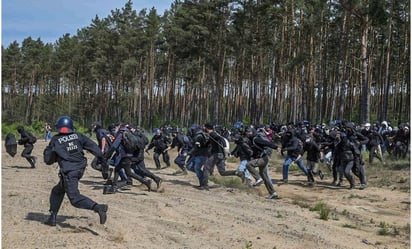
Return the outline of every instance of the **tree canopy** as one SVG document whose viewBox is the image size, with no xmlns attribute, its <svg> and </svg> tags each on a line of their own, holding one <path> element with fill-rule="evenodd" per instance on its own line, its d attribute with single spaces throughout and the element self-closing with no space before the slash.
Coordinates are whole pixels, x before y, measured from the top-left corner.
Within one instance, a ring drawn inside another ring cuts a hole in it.
<svg viewBox="0 0 412 249">
<path fill-rule="evenodd" d="M 115 9 L 105 18 L 95 16 L 89 26 L 78 29 L 77 34 L 66 34 L 51 45 L 27 36 L 20 44 L 15 41 L 2 49 L 2 121 L 28 123 L 37 120 L 51 122 L 61 115 L 68 115 L 85 127 L 97 119 L 104 124 L 121 121 L 133 123 L 148 129 L 167 123 L 187 126 L 208 121 L 228 125 L 240 120 L 252 124 L 296 122 L 306 120 L 315 123 L 328 123 L 333 120 L 349 120 L 361 123 L 387 120 L 396 123 L 410 120 L 410 1 L 350 0 L 287 0 L 283 1 L 261 0 L 176 0 L 161 16 L 156 9 L 134 11 L 132 1 L 127 1 L 122 9 Z"/>
</svg>

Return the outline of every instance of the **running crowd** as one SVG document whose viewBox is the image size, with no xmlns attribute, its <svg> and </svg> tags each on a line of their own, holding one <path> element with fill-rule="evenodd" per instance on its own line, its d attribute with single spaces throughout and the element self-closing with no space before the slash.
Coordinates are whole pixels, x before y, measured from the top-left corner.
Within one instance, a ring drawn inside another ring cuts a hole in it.
<svg viewBox="0 0 412 249">
<path fill-rule="evenodd" d="M 183 129 L 166 126 L 154 130 L 154 134 L 150 142 L 141 129 L 130 124 L 112 124 L 105 130 L 99 122 L 92 123 L 91 131 L 95 132 L 99 146 L 108 165 L 105 169 L 94 161 L 93 168 L 102 171 L 103 178 L 107 179 L 105 193 L 114 193 L 123 186 L 133 184 L 133 178 L 147 186 L 149 192 L 153 189 L 150 182 L 154 181 L 158 190 L 161 185 L 162 179 L 146 168 L 143 155 L 153 149 L 153 159 L 157 169 L 161 169 L 161 158 L 168 168 L 171 164 L 168 150 L 177 148 L 178 154 L 174 161 L 183 175 L 190 171 L 198 177 L 198 190 L 209 190 L 208 182 L 209 176 L 213 174 L 215 165 L 220 176 L 237 176 L 241 178 L 242 182 L 252 187 L 264 184 L 268 192 L 268 199 L 275 199 L 279 197 L 268 173 L 269 160 L 274 150 L 282 154 L 285 158 L 282 168 L 282 183 L 288 183 L 289 168 L 294 162 L 307 177 L 307 185 L 311 186 L 315 185 L 315 175 L 324 178 L 324 174 L 319 168 L 319 163 L 326 163 L 333 176 L 333 185 L 342 186 L 344 178 L 349 182 L 349 189 L 356 188 L 355 177 L 360 181 L 359 189 L 365 189 L 367 185 L 364 166 L 365 162 L 361 152 L 365 150 L 369 151 L 369 164 L 376 158 L 383 164 L 383 154 L 397 155 L 397 158 L 406 156 L 409 150 L 410 136 L 408 123 L 403 123 L 394 128 L 386 121 L 372 125 L 367 123 L 359 127 L 352 122 L 342 121 L 335 122 L 330 125 L 311 125 L 305 121 L 296 124 L 292 123 L 281 125 L 244 126 L 241 122 L 236 122 L 230 130 L 218 125 L 207 123 L 200 125 L 191 125 L 184 134 Z M 236 170 L 226 170 L 226 156 L 239 158 L 239 163 Z M 127 132 L 136 137 L 138 142 L 128 150 Z M 229 151 L 229 140 L 235 144 L 234 148 Z M 110 177 L 114 171 L 114 178 Z"/>
<path fill-rule="evenodd" d="M 133 178 L 146 186 L 148 191 L 152 191 L 152 182 L 156 183 L 156 190 L 160 189 L 162 182 L 161 178 L 145 167 L 145 154 L 153 150 L 153 159 L 157 170 L 161 168 L 160 156 L 166 167 L 171 167 L 169 149 L 176 149 L 178 153 L 174 161 L 183 175 L 191 171 L 198 177 L 198 190 L 209 190 L 208 181 L 216 166 L 219 174 L 223 176 L 237 176 L 246 184 L 252 187 L 264 185 L 268 192 L 267 199 L 275 199 L 279 196 L 268 173 L 269 160 L 274 150 L 283 155 L 285 159 L 282 168 L 282 183 L 288 183 L 289 168 L 294 162 L 307 177 L 307 186 L 315 185 L 315 176 L 324 177 L 323 172 L 318 168 L 319 163 L 326 163 L 333 176 L 333 184 L 341 186 L 345 177 L 349 184 L 349 189 L 355 189 L 357 177 L 359 181 L 359 190 L 367 187 L 362 151 L 369 151 L 369 164 L 376 158 L 383 164 L 383 154 L 387 153 L 395 159 L 404 158 L 410 153 L 410 123 L 401 123 L 395 128 L 385 121 L 372 125 L 367 123 L 360 126 L 348 121 L 334 122 L 329 125 L 311 125 L 306 121 L 281 125 L 244 126 L 241 122 L 236 122 L 230 130 L 218 125 L 207 123 L 200 125 L 191 125 L 185 134 L 182 129 L 167 126 L 154 130 L 154 135 L 150 140 L 139 127 L 125 123 L 112 124 L 106 129 L 98 122 L 93 122 L 89 131 L 95 133 L 98 143 L 93 142 L 89 137 L 75 131 L 72 118 L 63 115 L 56 122 L 57 135 L 51 137 L 43 153 L 44 162 L 49 165 L 59 163 L 59 183 L 52 188 L 50 195 L 50 215 L 45 224 L 56 227 L 57 215 L 65 195 L 69 198 L 71 204 L 77 208 L 88 209 L 98 213 L 101 225 L 106 222 L 108 205 L 98 203 L 79 193 L 78 184 L 84 173 L 87 163 L 83 150 L 91 152 L 95 157 L 91 164 L 93 168 L 101 172 L 102 176 L 106 181 L 103 194 L 114 194 L 122 187 L 133 184 Z M 22 154 L 34 169 L 37 158 L 30 155 L 36 139 L 20 125 L 17 130 L 21 136 L 17 143 L 25 146 Z M 239 158 L 239 164 L 235 170 L 226 170 L 226 156 Z M 229 140 L 235 145 L 231 151 Z"/>
</svg>

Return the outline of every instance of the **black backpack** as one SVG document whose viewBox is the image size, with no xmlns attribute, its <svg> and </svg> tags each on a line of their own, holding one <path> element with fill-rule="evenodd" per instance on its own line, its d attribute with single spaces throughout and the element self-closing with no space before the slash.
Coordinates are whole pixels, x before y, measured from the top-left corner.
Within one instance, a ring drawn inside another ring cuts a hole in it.
<svg viewBox="0 0 412 249">
<path fill-rule="evenodd" d="M 137 136 L 132 133 L 133 132 L 127 131 L 123 131 L 122 134 L 122 143 L 124 148 L 127 153 L 135 153 L 139 148 L 139 142 Z"/>
<path fill-rule="evenodd" d="M 193 147 L 193 141 L 191 137 L 187 135 L 182 135 L 183 144 L 184 144 L 183 148 L 188 151 L 192 149 Z"/>
<path fill-rule="evenodd" d="M 149 145 L 149 141 L 148 137 L 142 132 L 140 131 L 136 133 L 135 136 L 137 136 L 138 140 L 138 148 L 144 150 L 144 148 L 145 148 L 148 143 Z"/>
<path fill-rule="evenodd" d="M 28 132 L 27 133 L 29 137 L 28 143 L 29 142 L 31 144 L 35 144 L 37 140 L 37 139 L 32 133 Z"/>
</svg>

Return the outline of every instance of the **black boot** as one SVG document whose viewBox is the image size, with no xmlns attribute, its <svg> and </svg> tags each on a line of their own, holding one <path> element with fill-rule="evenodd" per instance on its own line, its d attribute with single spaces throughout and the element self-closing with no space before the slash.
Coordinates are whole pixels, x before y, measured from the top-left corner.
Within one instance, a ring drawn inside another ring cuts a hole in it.
<svg viewBox="0 0 412 249">
<path fill-rule="evenodd" d="M 51 226 L 56 226 L 56 222 L 57 214 L 56 212 L 51 211 L 50 215 L 47 221 L 46 220 L 44 224 Z"/>
<path fill-rule="evenodd" d="M 158 177 L 155 181 L 157 186 L 157 190 L 159 190 L 161 186 L 162 180 L 162 179 Z"/>
<path fill-rule="evenodd" d="M 147 186 L 149 193 L 151 190 L 151 180 L 149 179 L 146 180 L 146 178 L 143 183 Z"/>
<path fill-rule="evenodd" d="M 100 220 L 100 224 L 104 224 L 106 222 L 107 216 L 108 205 L 104 204 L 96 204 L 93 209 L 93 210 L 99 214 Z"/>
</svg>

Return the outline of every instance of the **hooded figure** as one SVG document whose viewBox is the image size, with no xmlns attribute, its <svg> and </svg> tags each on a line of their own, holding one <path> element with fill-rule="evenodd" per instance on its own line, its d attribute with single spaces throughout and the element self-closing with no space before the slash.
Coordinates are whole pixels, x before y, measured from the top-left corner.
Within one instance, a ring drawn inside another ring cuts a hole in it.
<svg viewBox="0 0 412 249">
<path fill-rule="evenodd" d="M 24 146 L 24 148 L 21 154 L 22 157 L 26 158 L 26 160 L 30 163 L 31 167 L 31 168 L 35 168 L 36 160 L 37 158 L 31 155 L 32 152 L 34 147 L 33 144 L 35 142 L 35 138 L 34 137 L 30 132 L 26 131 L 25 130 L 23 126 L 18 126 L 17 129 L 18 133 L 20 133 L 21 137 L 18 141 L 18 144 Z"/>
</svg>

